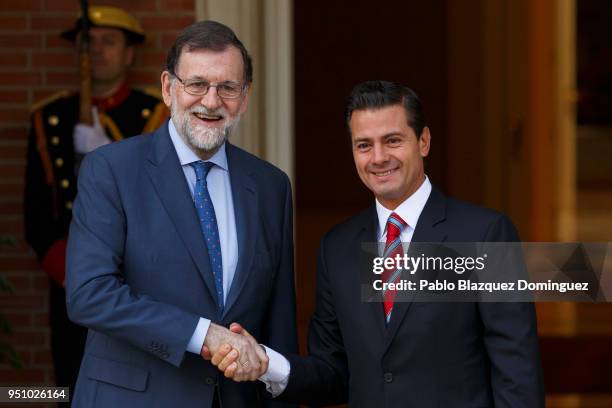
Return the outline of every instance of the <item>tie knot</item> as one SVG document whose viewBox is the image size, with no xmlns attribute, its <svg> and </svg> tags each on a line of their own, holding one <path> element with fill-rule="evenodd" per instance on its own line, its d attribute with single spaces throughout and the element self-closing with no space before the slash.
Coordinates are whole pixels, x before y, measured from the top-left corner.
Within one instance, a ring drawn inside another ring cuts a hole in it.
<svg viewBox="0 0 612 408">
<path fill-rule="evenodd" d="M 394 211 L 389 217 L 387 223 L 387 233 L 388 237 L 392 236 L 394 240 L 408 224 L 397 214 Z"/>
<path fill-rule="evenodd" d="M 198 181 L 203 180 L 205 181 L 208 173 L 210 170 L 214 165 L 215 164 L 211 162 L 197 161 L 189 164 L 194 168 L 196 174 L 196 178 Z"/>
</svg>

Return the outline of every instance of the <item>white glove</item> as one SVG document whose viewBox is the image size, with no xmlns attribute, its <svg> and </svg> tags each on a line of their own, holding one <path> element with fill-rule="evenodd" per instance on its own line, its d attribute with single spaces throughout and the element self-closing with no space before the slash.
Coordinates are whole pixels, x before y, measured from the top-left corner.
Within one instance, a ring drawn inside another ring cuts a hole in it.
<svg viewBox="0 0 612 408">
<path fill-rule="evenodd" d="M 86 154 L 103 145 L 111 143 L 112 141 L 106 134 L 102 126 L 101 126 L 96 106 L 92 108 L 92 116 L 94 124 L 91 126 L 81 123 L 75 125 L 73 133 L 74 146 L 77 153 Z"/>
</svg>

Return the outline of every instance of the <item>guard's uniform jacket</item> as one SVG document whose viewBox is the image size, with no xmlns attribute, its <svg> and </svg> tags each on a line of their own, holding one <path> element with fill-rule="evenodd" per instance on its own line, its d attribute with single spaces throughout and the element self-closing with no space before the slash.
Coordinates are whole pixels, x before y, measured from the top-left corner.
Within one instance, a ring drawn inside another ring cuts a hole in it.
<svg viewBox="0 0 612 408">
<path fill-rule="evenodd" d="M 66 240 L 71 219 L 72 204 L 77 192 L 76 173 L 77 156 L 74 150 L 73 137 L 74 126 L 79 122 L 79 93 L 62 91 L 35 105 L 32 109 L 31 128 L 27 153 L 24 205 L 25 239 L 34 250 L 43 268 L 51 277 L 49 320 L 50 318 L 52 351 L 56 365 L 56 377 L 67 377 L 55 379 L 58 385 L 70 386 L 77 375 L 87 330 L 73 324 L 67 318 L 63 285 L 64 277 Z M 92 104 L 98 108 L 100 122 L 109 138 L 114 141 L 155 130 L 168 118 L 168 110 L 157 95 L 128 88 L 125 84 L 114 94 L 108 98 L 92 100 Z"/>
</svg>

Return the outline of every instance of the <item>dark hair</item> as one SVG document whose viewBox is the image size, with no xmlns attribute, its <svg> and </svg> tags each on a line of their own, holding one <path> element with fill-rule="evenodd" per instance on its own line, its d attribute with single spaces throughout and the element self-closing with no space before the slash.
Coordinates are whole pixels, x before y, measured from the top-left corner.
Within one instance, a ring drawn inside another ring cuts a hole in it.
<svg viewBox="0 0 612 408">
<path fill-rule="evenodd" d="M 350 133 L 350 128 L 349 124 L 353 112 L 357 110 L 374 109 L 378 109 L 395 105 L 402 105 L 405 109 L 408 125 L 413 129 L 418 139 L 422 135 L 423 128 L 427 126 L 426 120 L 421 101 L 413 90 L 409 88 L 393 82 L 385 81 L 368 81 L 356 85 L 352 90 L 346 104 L 345 113 L 345 119 Z"/>
<path fill-rule="evenodd" d="M 182 50 L 185 48 L 189 51 L 204 49 L 215 51 L 223 51 L 229 46 L 234 46 L 239 49 L 242 56 L 244 68 L 244 79 L 249 85 L 252 81 L 252 63 L 250 55 L 242 43 L 231 29 L 223 24 L 215 21 L 207 20 L 209 21 L 199 21 L 187 27 L 178 35 L 167 56 L 165 69 L 172 75 L 176 75 L 176 70 Z"/>
</svg>

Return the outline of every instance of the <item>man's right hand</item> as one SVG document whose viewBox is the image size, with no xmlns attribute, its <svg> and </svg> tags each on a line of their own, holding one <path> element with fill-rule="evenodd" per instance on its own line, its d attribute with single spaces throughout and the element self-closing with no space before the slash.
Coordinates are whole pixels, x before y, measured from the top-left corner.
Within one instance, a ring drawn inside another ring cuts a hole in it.
<svg viewBox="0 0 612 408">
<path fill-rule="evenodd" d="M 269 360 L 264 350 L 247 331 L 237 324 L 232 324 L 231 331 L 221 326 L 211 323 L 205 338 L 201 354 L 205 359 L 211 359 L 212 363 L 225 373 L 226 377 L 231 378 L 235 381 L 254 381 L 267 371 Z"/>
</svg>

